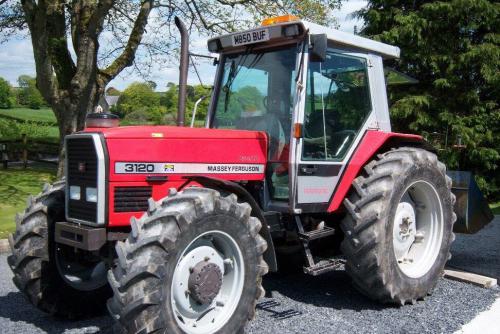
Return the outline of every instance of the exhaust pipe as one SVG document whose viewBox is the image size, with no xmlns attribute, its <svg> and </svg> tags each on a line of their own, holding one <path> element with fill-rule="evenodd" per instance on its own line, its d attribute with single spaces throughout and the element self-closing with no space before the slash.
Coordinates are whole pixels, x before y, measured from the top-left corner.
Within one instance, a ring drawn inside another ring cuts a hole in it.
<svg viewBox="0 0 500 334">
<path fill-rule="evenodd" d="M 177 126 L 184 126 L 185 118 L 186 99 L 187 87 L 188 64 L 189 60 L 189 39 L 188 32 L 184 24 L 181 19 L 176 16 L 174 20 L 176 25 L 180 32 L 181 38 L 180 62 L 179 71 L 180 71 L 179 78 L 178 108 L 177 121 Z"/>
</svg>

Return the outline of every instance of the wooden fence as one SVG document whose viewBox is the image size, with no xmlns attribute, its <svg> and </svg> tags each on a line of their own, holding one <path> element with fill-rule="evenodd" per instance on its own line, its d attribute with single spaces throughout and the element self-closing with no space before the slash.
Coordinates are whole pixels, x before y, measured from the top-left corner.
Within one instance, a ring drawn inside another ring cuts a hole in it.
<svg viewBox="0 0 500 334">
<path fill-rule="evenodd" d="M 23 134 L 19 140 L 0 140 L 0 153 L 3 169 L 8 167 L 9 162 L 22 162 L 25 169 L 29 161 L 38 161 L 52 163 L 57 163 L 57 159 L 59 150 L 59 144 L 51 142 L 31 140 L 29 140 L 27 136 Z"/>
</svg>

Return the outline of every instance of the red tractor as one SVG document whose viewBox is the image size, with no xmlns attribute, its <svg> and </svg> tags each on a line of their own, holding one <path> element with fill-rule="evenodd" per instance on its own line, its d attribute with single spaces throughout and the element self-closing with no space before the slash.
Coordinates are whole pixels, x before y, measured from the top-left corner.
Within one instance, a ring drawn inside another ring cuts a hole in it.
<svg viewBox="0 0 500 334">
<path fill-rule="evenodd" d="M 454 236 L 452 232 L 456 216 L 453 210 L 455 200 L 446 168 L 421 136 L 391 132 L 382 59 L 399 57 L 399 48 L 286 16 L 265 20 L 259 28 L 209 39 L 207 49 L 220 55 L 205 128 L 183 128 L 188 36 L 181 22 L 177 21 L 183 38 L 178 126 L 116 126 L 117 120 L 110 114 L 89 114 L 86 130 L 66 137 L 66 178 L 44 188 L 41 194 L 29 200 L 25 212 L 16 218 L 17 230 L 10 240 L 12 254 L 9 258 L 16 285 L 36 307 L 53 314 L 72 317 L 87 314 L 106 305 L 121 330 L 130 333 L 239 333 L 254 315 L 256 302 L 264 293 L 261 276 L 293 263 L 301 264 L 305 273 L 315 276 L 333 270 L 344 264 L 356 288 L 375 301 L 404 305 L 422 299 L 432 291 L 444 268 Z"/>
</svg>

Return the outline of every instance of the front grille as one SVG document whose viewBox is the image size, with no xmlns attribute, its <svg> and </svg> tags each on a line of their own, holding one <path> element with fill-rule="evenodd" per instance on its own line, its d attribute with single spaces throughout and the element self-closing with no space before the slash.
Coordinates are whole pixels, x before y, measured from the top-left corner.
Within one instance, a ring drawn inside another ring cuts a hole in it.
<svg viewBox="0 0 500 334">
<path fill-rule="evenodd" d="M 129 187 L 114 187 L 114 212 L 131 212 L 146 211 L 148 208 L 148 200 L 152 195 L 152 186 L 146 186 L 136 187 L 133 186 Z"/>
<path fill-rule="evenodd" d="M 95 145 L 92 137 L 84 137 L 78 138 L 75 137 L 67 139 L 66 143 L 67 167 L 67 184 L 70 186 L 79 186 L 81 190 L 80 200 L 73 200 L 69 198 L 69 194 L 65 194 L 68 196 L 68 217 L 93 223 L 97 222 L 97 203 L 93 202 L 87 202 L 85 196 L 87 187 L 97 188 L 98 172 L 98 159 Z M 84 166 L 83 171 L 80 167 Z"/>
</svg>

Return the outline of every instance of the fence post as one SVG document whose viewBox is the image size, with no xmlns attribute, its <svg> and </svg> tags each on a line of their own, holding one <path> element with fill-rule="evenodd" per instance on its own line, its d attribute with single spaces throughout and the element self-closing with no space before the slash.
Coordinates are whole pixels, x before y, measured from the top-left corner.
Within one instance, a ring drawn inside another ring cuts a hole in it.
<svg viewBox="0 0 500 334">
<path fill-rule="evenodd" d="M 7 148 L 6 149 L 7 145 L 5 144 L 0 144 L 0 148 L 3 167 L 3 169 L 7 169 L 8 165 L 8 161 Z"/>
<path fill-rule="evenodd" d="M 27 147 L 27 136 L 26 134 L 22 134 L 23 153 L 23 166 L 25 170 L 27 167 L 28 152 Z"/>
</svg>

